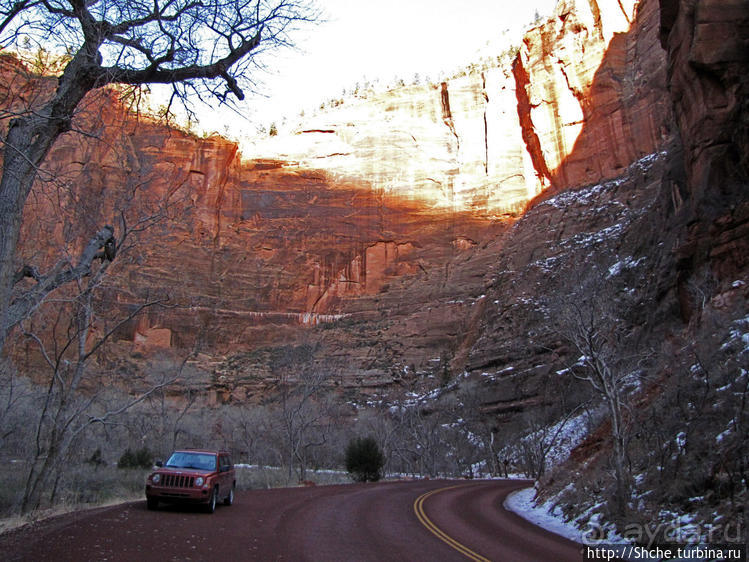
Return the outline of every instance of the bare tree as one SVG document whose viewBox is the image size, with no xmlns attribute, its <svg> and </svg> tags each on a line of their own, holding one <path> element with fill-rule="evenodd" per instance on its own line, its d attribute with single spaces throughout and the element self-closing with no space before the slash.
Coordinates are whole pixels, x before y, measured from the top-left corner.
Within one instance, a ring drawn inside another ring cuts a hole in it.
<svg viewBox="0 0 749 562">
<path fill-rule="evenodd" d="M 105 226 L 100 237 L 102 245 L 88 243 L 86 250 L 94 267 L 89 267 L 86 276 L 74 277 L 57 292 L 55 299 L 34 298 L 39 282 L 12 305 L 23 317 L 19 324 L 21 336 L 36 348 L 27 367 L 28 374 L 46 380 L 40 408 L 33 424 L 35 432 L 21 508 L 24 512 L 37 507 L 46 491 L 50 492 L 50 503 L 55 500 L 58 481 L 65 471 L 65 459 L 81 435 L 94 424 L 106 424 L 163 387 L 171 384 L 176 377 L 163 377 L 140 395 L 104 405 L 100 399 L 103 388 L 90 384 L 89 377 L 92 362 L 104 359 L 103 352 L 106 346 L 121 329 L 147 308 L 164 305 L 169 297 L 164 294 L 144 298 L 142 302 L 128 307 L 128 311 L 118 317 L 106 296 L 113 289 L 106 283 L 112 267 L 127 262 L 134 252 L 141 234 L 168 218 L 173 206 L 179 202 L 170 195 L 152 201 L 144 197 L 134 204 L 142 185 L 137 181 L 121 190 L 112 203 L 119 213 L 116 239 L 114 226 Z M 73 201 L 71 214 L 60 212 L 56 218 L 70 238 L 63 245 L 63 258 L 51 269 L 62 276 L 78 267 L 69 261 L 67 248 L 75 245 L 79 223 L 86 212 L 86 204 L 80 210 L 74 192 L 65 189 L 64 194 Z M 122 259 L 114 261 L 116 254 Z"/>
<path fill-rule="evenodd" d="M 38 395 L 28 379 L 18 376 L 15 366 L 9 360 L 0 358 L 0 449 L 3 453 L 16 455 L 24 449 L 23 443 L 28 439 L 28 412 L 33 410 Z"/>
<path fill-rule="evenodd" d="M 398 438 L 393 444 L 393 451 L 394 459 L 400 462 L 401 466 L 410 473 L 435 477 L 446 470 L 445 460 L 448 453 L 445 441 L 444 417 L 438 411 L 429 409 L 426 400 L 421 399 L 414 405 L 400 406 L 393 410 L 393 418 L 398 427 Z"/>
<path fill-rule="evenodd" d="M 24 208 L 35 179 L 44 172 L 44 160 L 60 135 L 76 129 L 76 111 L 88 93 L 111 84 L 123 84 L 137 87 L 148 84 L 172 84 L 173 99 L 183 100 L 189 110 L 191 94 L 200 100 L 210 95 L 222 102 L 229 102 L 229 94 L 243 100 L 245 89 L 253 87 L 254 71 L 263 65 L 262 54 L 291 43 L 289 34 L 300 24 L 317 18 L 308 0 L 167 0 L 163 2 L 134 0 L 0 0 L 0 47 L 17 47 L 31 41 L 68 55 L 67 63 L 49 92 L 34 98 L 31 104 L 13 111 L 4 136 L 3 169 L 0 181 L 0 350 L 4 345 L 9 331 L 26 317 L 25 312 L 14 307 L 22 299 L 31 309 L 58 287 L 90 275 L 93 260 L 113 234 L 107 227 L 99 227 L 73 264 L 42 273 L 18 263 L 16 253 Z M 36 282 L 33 288 L 13 297 L 13 290 L 17 280 L 31 276 Z"/>
<path fill-rule="evenodd" d="M 355 433 L 360 434 L 368 434 L 377 435 L 379 444 L 382 448 L 385 458 L 384 473 L 386 474 L 392 470 L 393 466 L 393 457 L 395 449 L 398 445 L 399 439 L 399 424 L 395 423 L 391 414 L 386 407 L 383 402 L 377 409 L 372 409 L 364 410 L 357 416 L 356 429 Z"/>
<path fill-rule="evenodd" d="M 694 322 L 695 331 L 690 333 L 688 340 L 668 342 L 663 358 L 664 374 L 652 382 L 652 401 L 639 411 L 638 425 L 633 443 L 633 454 L 638 472 L 644 474 L 643 487 L 652 491 L 651 498 L 657 506 L 666 503 L 689 505 L 695 496 L 703 496 L 709 505 L 723 505 L 721 513 L 737 514 L 743 510 L 749 481 L 749 373 L 746 368 L 747 352 L 743 336 L 747 329 L 745 314 L 741 309 L 717 311 L 708 305 L 700 322 Z"/>
<path fill-rule="evenodd" d="M 249 462 L 259 464 L 267 464 L 268 460 L 267 444 L 269 440 L 271 415 L 265 406 L 239 406 L 229 410 L 229 421 L 234 430 L 233 441 L 233 448 L 239 453 L 240 458 L 244 458 Z"/>
<path fill-rule="evenodd" d="M 629 412 L 630 392 L 638 383 L 642 375 L 642 365 L 647 355 L 638 351 L 631 326 L 625 320 L 626 311 L 632 305 L 627 300 L 626 293 L 617 294 L 615 286 L 606 275 L 607 268 L 592 267 L 566 298 L 562 298 L 552 309 L 560 334 L 571 346 L 572 356 L 566 372 L 589 385 L 603 400 L 608 412 L 613 453 L 612 458 L 615 482 L 615 511 L 620 517 L 625 514 L 630 493 L 631 483 L 627 451 L 632 420 Z"/>
<path fill-rule="evenodd" d="M 322 400 L 322 390 L 328 377 L 325 373 L 315 370 L 309 370 L 301 373 L 299 377 L 285 377 L 280 383 L 280 414 L 282 438 L 284 443 L 289 482 L 296 464 L 299 480 L 306 480 L 306 473 L 311 449 L 326 444 L 330 418 Z"/>
<path fill-rule="evenodd" d="M 192 351 L 183 358 L 178 364 L 167 360 L 167 366 L 152 373 L 150 384 L 156 387 L 146 402 L 150 409 L 150 414 L 155 417 L 155 422 L 149 433 L 156 435 L 157 453 L 163 456 L 177 448 L 180 437 L 187 432 L 185 426 L 189 418 L 189 413 L 195 406 L 199 393 L 195 386 L 196 381 L 190 380 L 196 378 L 190 368 L 186 369 L 188 362 L 198 354 L 201 337 L 199 336 Z M 163 384 L 168 380 L 170 384 Z"/>
<path fill-rule="evenodd" d="M 92 337 L 92 327 L 94 323 L 94 292 L 100 285 L 103 274 L 103 268 L 87 283 L 79 286 L 81 290 L 69 300 L 52 303 L 56 309 L 50 344 L 46 343 L 34 329 L 33 325 L 23 326 L 24 335 L 37 343 L 42 357 L 50 372 L 47 389 L 35 423 L 35 433 L 32 457 L 30 461 L 21 508 L 22 512 L 38 507 L 42 491 L 48 488 L 51 479 L 57 481 L 64 470 L 62 463 L 71 447 L 86 428 L 96 423 L 103 423 L 144 399 L 149 394 L 157 389 L 159 384 L 142 395 L 97 415 L 91 414 L 97 395 L 96 391 L 85 396 L 81 391 L 89 363 L 121 325 L 129 321 L 143 309 L 158 304 L 158 300 L 146 302 L 139 306 L 120 322 L 114 325 L 99 337 Z M 56 486 L 52 485 L 49 502 L 54 502 Z"/>
<path fill-rule="evenodd" d="M 549 458 L 555 448 L 560 444 L 560 440 L 570 420 L 578 413 L 579 409 L 575 409 L 566 413 L 553 424 L 548 418 L 543 420 L 541 412 L 533 412 L 525 416 L 526 435 L 519 439 L 519 447 L 526 474 L 535 479 L 541 479 L 545 474 L 549 464 Z"/>
<path fill-rule="evenodd" d="M 459 403 L 462 407 L 460 414 L 464 421 L 465 428 L 473 437 L 477 448 L 483 459 L 481 459 L 491 475 L 497 476 L 502 474 L 502 468 L 506 469 L 503 475 L 507 476 L 506 470 L 507 465 L 500 462 L 499 453 L 502 448 L 500 436 L 500 420 L 496 417 L 482 411 L 485 404 L 487 393 L 485 388 L 478 382 L 462 383 L 459 395 Z"/>
</svg>

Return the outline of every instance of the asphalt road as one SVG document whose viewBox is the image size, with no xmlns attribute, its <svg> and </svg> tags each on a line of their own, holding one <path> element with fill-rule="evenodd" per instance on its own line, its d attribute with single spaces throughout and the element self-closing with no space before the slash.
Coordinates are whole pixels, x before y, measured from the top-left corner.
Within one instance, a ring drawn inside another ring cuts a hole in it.
<svg viewBox="0 0 749 562">
<path fill-rule="evenodd" d="M 0 535 L 0 557 L 4 560 L 63 561 L 117 561 L 266 560 L 331 562 L 338 561 L 457 561 L 560 562 L 582 560 L 579 545 L 537 527 L 501 507 L 507 494 L 530 483 L 520 481 L 455 481 L 435 480 L 260 490 L 237 493 L 234 506 L 219 506 L 213 516 L 189 507 L 163 507 L 156 511 L 147 511 L 144 501 L 78 512 L 35 523 Z"/>
</svg>

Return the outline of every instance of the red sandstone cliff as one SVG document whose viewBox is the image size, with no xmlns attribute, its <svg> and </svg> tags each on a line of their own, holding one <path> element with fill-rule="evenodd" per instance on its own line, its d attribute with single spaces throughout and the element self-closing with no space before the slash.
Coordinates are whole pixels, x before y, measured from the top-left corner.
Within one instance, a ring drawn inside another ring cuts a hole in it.
<svg viewBox="0 0 749 562">
<path fill-rule="evenodd" d="M 287 133 L 256 142 L 254 152 L 260 155 L 271 154 L 367 182 L 379 189 L 412 198 L 429 207 L 465 210 L 490 216 L 516 210 L 550 185 L 556 190 L 617 177 L 632 162 L 663 147 L 673 133 L 666 84 L 666 57 L 659 45 L 659 13 L 657 1 L 562 0 L 551 19 L 528 30 L 520 44 L 491 60 L 467 67 L 466 71 L 439 83 L 408 86 L 344 98 L 318 115 L 307 116 Z"/>
<path fill-rule="evenodd" d="M 620 293 L 636 296 L 626 319 L 656 349 L 671 337 L 686 342 L 677 360 L 690 364 L 693 347 L 703 345 L 696 337 L 697 326 L 708 326 L 712 337 L 727 337 L 727 319 L 742 322 L 748 308 L 749 212 L 747 154 L 747 89 L 749 6 L 746 2 L 639 1 L 631 30 L 619 38 L 619 45 L 630 45 L 625 51 L 610 47 L 595 76 L 619 76 L 616 80 L 604 79 L 603 84 L 631 85 L 640 80 L 637 92 L 631 114 L 643 116 L 635 128 L 625 106 L 610 103 L 610 95 L 580 97 L 590 104 L 572 150 L 554 168 L 545 146 L 565 146 L 563 131 L 554 128 L 546 140 L 535 133 L 533 117 L 539 106 L 520 96 L 530 110 L 520 112 L 528 147 L 537 154 L 533 164 L 549 177 L 554 188 L 539 198 L 504 237 L 487 293 L 486 303 L 476 320 L 479 326 L 458 355 L 469 373 L 483 373 L 493 381 L 487 385 L 488 408 L 503 420 L 544 397 L 544 381 L 550 381 L 566 352 L 558 334 L 549 332 L 548 303 L 574 289 L 575 279 L 603 258 L 608 278 Z M 631 162 L 626 159 L 639 150 L 635 130 L 654 131 L 652 124 L 661 122 L 664 139 L 657 152 Z M 639 57 L 638 65 L 655 70 L 649 77 L 620 64 L 622 52 L 639 51 L 646 44 L 651 51 Z M 583 188 L 566 182 L 573 178 L 584 183 L 590 172 L 597 182 Z M 516 63 L 516 74 L 527 77 L 522 57 Z M 623 136 L 602 134 L 608 131 L 631 131 Z M 596 78 L 590 84 L 589 95 L 598 91 Z M 540 66 L 554 69 L 556 57 Z M 665 51 L 653 42 L 660 35 Z M 629 162 L 625 170 L 618 170 L 618 162 Z"/>
<path fill-rule="evenodd" d="M 518 113 L 527 147 L 537 172 L 554 191 L 597 182 L 619 176 L 629 164 L 661 148 L 670 136 L 670 105 L 666 95 L 666 61 L 663 51 L 658 48 L 658 4 L 654 1 L 603 2 L 595 0 L 564 0 L 559 2 L 554 18 L 528 32 L 513 67 L 518 86 Z"/>
<path fill-rule="evenodd" d="M 567 255 L 554 245 L 597 226 L 605 229 L 618 214 L 597 215 L 576 203 L 565 209 L 537 213 L 515 225 L 512 236 L 504 236 L 511 223 L 497 218 L 506 211 L 517 211 L 544 186 L 554 193 L 608 180 L 622 181 L 627 187 L 605 196 L 612 208 L 631 207 L 664 224 L 684 198 L 677 164 L 662 155 L 679 144 L 676 122 L 685 142 L 690 186 L 715 167 L 708 129 L 717 114 L 727 124 L 745 103 L 734 50 L 726 49 L 726 60 L 705 60 L 707 49 L 689 33 L 709 44 L 708 28 L 719 24 L 666 0 L 617 1 L 561 1 L 553 18 L 527 32 L 518 55 L 433 86 L 413 86 L 350 101 L 307 122 L 294 135 L 273 137 L 264 158 L 243 160 L 235 145 L 219 137 L 200 139 L 127 112 L 115 92 L 91 100 L 80 120 L 99 140 L 69 134 L 57 144 L 47 164 L 62 181 L 39 185 L 27 213 L 22 257 L 29 262 L 45 258 L 35 241 L 68 239 L 73 244 L 97 225 L 115 220 L 123 207 L 130 218 L 162 216 L 117 263 L 105 297 L 125 310 L 152 294 L 169 294 L 176 307 L 152 310 L 119 332 L 122 353 L 187 348 L 200 333 L 211 358 L 204 367 L 226 398 L 242 399 L 271 383 L 274 365 L 264 361 L 269 348 L 313 342 L 316 350 L 315 360 L 353 387 L 396 384 L 405 373 L 431 373 L 451 362 L 454 368 L 477 371 L 504 366 L 513 352 L 510 343 L 528 331 L 521 314 L 505 323 L 503 314 L 526 298 L 525 289 L 542 290 L 546 272 L 529 274 L 527 285 L 517 292 L 497 292 L 497 270 L 509 263 L 513 271 Z M 722 203 L 713 222 L 697 223 L 715 234 L 706 251 L 736 261 L 744 219 L 724 212 Z M 625 245 L 636 262 L 636 252 L 659 243 L 650 229 L 646 237 L 633 231 Z M 710 111 L 694 109 L 717 88 L 708 78 L 718 73 L 725 91 Z M 744 152 L 722 167 L 745 162 L 746 131 L 740 127 L 729 133 L 743 139 Z M 697 44 L 697 63 L 683 61 L 686 44 Z M 695 242 L 676 240 L 688 262 Z M 693 217 L 709 192 L 692 200 Z M 564 258 L 582 264 L 584 252 Z M 670 282 L 664 273 L 663 293 L 671 294 Z M 693 268 L 682 265 L 684 285 Z M 746 266 L 734 262 L 731 275 Z"/>
<path fill-rule="evenodd" d="M 678 248 L 680 277 L 679 286 L 685 302 L 688 282 L 699 270 L 707 265 L 719 280 L 730 280 L 749 265 L 749 203 L 746 196 L 749 173 L 749 129 L 747 118 L 749 111 L 749 6 L 742 0 L 701 0 L 694 2 L 679 0 L 661 0 L 661 42 L 668 55 L 668 87 L 682 140 L 685 177 L 674 183 L 674 193 L 683 207 L 680 212 L 686 229 Z M 684 318 L 691 318 L 695 310 L 686 304 L 682 306 Z"/>
</svg>

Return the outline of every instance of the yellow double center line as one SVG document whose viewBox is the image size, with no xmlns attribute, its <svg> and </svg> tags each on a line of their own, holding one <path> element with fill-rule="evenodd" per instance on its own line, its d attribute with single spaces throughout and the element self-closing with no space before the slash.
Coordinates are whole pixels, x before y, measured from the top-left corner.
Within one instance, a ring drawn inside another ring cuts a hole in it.
<svg viewBox="0 0 749 562">
<path fill-rule="evenodd" d="M 461 487 L 460 485 L 437 489 L 423 494 L 416 499 L 414 503 L 414 510 L 417 517 L 422 524 L 433 534 L 438 538 L 471 560 L 478 562 L 491 562 L 490 560 L 478 554 L 448 535 L 429 519 L 424 510 L 424 503 L 428 498 L 437 493 L 456 488 Z"/>
</svg>

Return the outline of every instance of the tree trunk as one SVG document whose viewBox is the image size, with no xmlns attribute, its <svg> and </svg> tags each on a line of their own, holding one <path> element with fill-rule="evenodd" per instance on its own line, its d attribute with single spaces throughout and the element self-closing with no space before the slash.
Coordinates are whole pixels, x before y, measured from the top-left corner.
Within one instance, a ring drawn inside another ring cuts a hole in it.
<svg viewBox="0 0 749 562">
<path fill-rule="evenodd" d="M 28 115 L 11 120 L 5 140 L 2 175 L 0 179 L 0 352 L 2 352 L 9 331 L 18 320 L 9 318 L 8 310 L 11 300 L 16 267 L 15 256 L 25 203 L 41 165 L 58 137 L 70 129 L 73 116 L 79 103 L 96 84 L 96 72 L 100 67 L 95 63 L 97 46 L 84 45 L 69 64 L 58 81 L 58 87 L 53 97 L 41 108 L 30 108 Z"/>
<path fill-rule="evenodd" d="M 12 292 L 16 267 L 15 256 L 23 214 L 23 208 L 35 176 L 35 169 L 27 157 L 31 140 L 30 126 L 24 119 L 16 119 L 11 124 L 6 140 L 3 163 L 3 172 L 0 181 L 0 351 L 2 350 L 10 327 L 8 313 Z"/>
<path fill-rule="evenodd" d="M 618 516 L 622 518 L 626 515 L 629 492 L 629 481 L 626 468 L 625 469 L 626 457 L 625 437 L 623 433 L 621 406 L 618 399 L 618 396 L 615 391 L 611 395 L 607 395 L 609 402 L 612 432 L 612 438 L 614 453 L 614 467 L 616 483 L 616 511 Z"/>
</svg>

